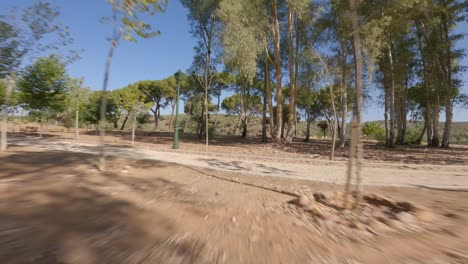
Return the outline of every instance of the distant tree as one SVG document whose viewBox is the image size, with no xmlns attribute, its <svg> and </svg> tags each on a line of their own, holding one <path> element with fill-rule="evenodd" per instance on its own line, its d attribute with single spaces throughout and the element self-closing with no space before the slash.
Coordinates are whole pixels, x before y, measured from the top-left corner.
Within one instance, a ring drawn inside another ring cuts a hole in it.
<svg viewBox="0 0 468 264">
<path fill-rule="evenodd" d="M 175 80 L 171 77 L 165 80 L 161 80 L 149 81 L 151 80 L 137 82 L 135 85 L 142 93 L 144 96 L 143 100 L 145 104 L 150 104 L 151 106 L 150 111 L 154 114 L 155 130 L 159 131 L 159 126 L 160 112 L 161 108 L 167 106 L 175 96 L 176 91 L 175 88 Z"/>
<path fill-rule="evenodd" d="M 260 96 L 256 95 L 244 96 L 240 94 L 235 94 L 225 98 L 222 103 L 222 108 L 229 114 L 234 114 L 239 116 L 239 122 L 237 128 L 238 131 L 241 123 L 243 128 L 241 138 L 246 138 L 247 134 L 248 122 L 251 117 L 257 115 L 261 113 L 261 107 L 262 105 Z"/>
<path fill-rule="evenodd" d="M 202 139 L 204 133 L 206 145 L 205 150 L 208 151 L 208 142 L 209 138 L 208 133 L 209 120 L 208 116 L 209 98 L 213 81 L 215 75 L 217 62 L 215 50 L 216 42 L 216 31 L 220 24 L 220 19 L 216 13 L 219 7 L 220 0 L 181 0 L 182 5 L 189 10 L 187 17 L 190 23 L 192 35 L 199 41 L 195 49 L 195 55 L 191 70 L 197 79 L 204 91 L 203 110 L 203 121 L 205 125 L 200 131 L 199 138 Z"/>
<path fill-rule="evenodd" d="M 68 78 L 66 72 L 65 63 L 61 61 L 59 57 L 52 55 L 51 56 L 39 58 L 33 65 L 26 67 L 25 71 L 18 83 L 18 85 L 22 95 L 22 100 L 32 109 L 37 110 L 42 112 L 40 136 L 42 136 L 42 132 L 43 118 L 47 111 L 53 110 L 58 112 L 62 111 L 65 107 L 64 101 L 66 96 L 66 91 Z"/>
<path fill-rule="evenodd" d="M 66 100 L 67 104 L 75 113 L 75 138 L 79 140 L 79 122 L 80 118 L 79 114 L 82 108 L 85 107 L 88 102 L 89 98 L 91 92 L 89 88 L 83 86 L 83 78 L 72 78 L 67 81 L 67 87 L 66 91 L 67 95 Z"/>
</svg>

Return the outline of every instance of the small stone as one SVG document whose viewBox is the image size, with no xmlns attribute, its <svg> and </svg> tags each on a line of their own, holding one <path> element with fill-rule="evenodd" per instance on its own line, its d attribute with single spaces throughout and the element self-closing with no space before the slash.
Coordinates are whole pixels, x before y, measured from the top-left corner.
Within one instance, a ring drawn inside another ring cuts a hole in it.
<svg viewBox="0 0 468 264">
<path fill-rule="evenodd" d="M 324 194 L 320 193 L 314 193 L 313 195 L 316 201 L 318 202 L 322 202 L 326 200 L 327 198 Z"/>
<path fill-rule="evenodd" d="M 232 217 L 231 220 L 233 223 L 236 223 L 236 217 Z"/>
<path fill-rule="evenodd" d="M 308 197 L 302 194 L 302 195 L 299 196 L 299 197 L 292 200 L 291 199 L 290 203 L 296 204 L 295 205 L 303 207 L 309 204 L 310 201 Z"/>
<path fill-rule="evenodd" d="M 217 196 L 221 194 L 219 192 L 215 192 L 215 196 Z"/>
<path fill-rule="evenodd" d="M 409 213 L 405 212 L 400 212 L 402 213 L 397 214 L 397 219 L 404 223 L 408 225 L 415 225 L 417 221 L 416 217 L 413 215 Z"/>
<path fill-rule="evenodd" d="M 124 173 L 128 173 L 128 170 L 123 170 L 120 172 Z"/>
<path fill-rule="evenodd" d="M 131 168 L 131 166 L 129 165 L 125 165 L 124 168 L 125 169 L 127 170 Z"/>
<path fill-rule="evenodd" d="M 334 193 L 334 197 L 332 198 L 339 200 L 345 199 L 344 198 L 344 193 L 340 191 L 338 191 Z"/>
</svg>

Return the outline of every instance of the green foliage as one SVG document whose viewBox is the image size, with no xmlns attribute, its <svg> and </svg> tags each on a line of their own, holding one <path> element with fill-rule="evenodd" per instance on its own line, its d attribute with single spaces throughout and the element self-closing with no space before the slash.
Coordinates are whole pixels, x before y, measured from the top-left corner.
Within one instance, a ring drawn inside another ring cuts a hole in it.
<svg viewBox="0 0 468 264">
<path fill-rule="evenodd" d="M 113 37 L 115 41 L 121 37 L 125 40 L 135 42 L 137 37 L 144 38 L 149 38 L 157 36 L 161 33 L 159 30 L 154 30 L 151 25 L 140 19 L 140 15 L 154 15 L 160 12 L 164 12 L 168 1 L 166 0 L 107 0 L 112 7 L 114 13 L 112 18 L 106 17 L 102 21 L 110 24 L 119 22 L 119 26 L 114 33 Z"/>
<path fill-rule="evenodd" d="M 85 107 L 81 109 L 80 114 L 80 118 L 84 123 L 91 124 L 98 124 L 100 117 L 100 109 L 102 93 L 101 91 L 95 91 L 90 95 L 89 102 Z M 119 106 L 119 99 L 115 97 L 112 93 L 108 93 L 107 97 L 106 114 L 106 121 L 110 123 L 116 124 L 121 116 L 121 112 Z"/>
<path fill-rule="evenodd" d="M 67 79 L 65 63 L 61 61 L 59 57 L 53 55 L 37 59 L 33 65 L 27 67 L 24 73 L 17 84 L 22 94 L 22 100 L 32 109 L 44 111 L 45 110 L 49 110 L 62 111 L 65 106 L 65 100 L 67 84 Z"/>
<path fill-rule="evenodd" d="M 376 122 L 367 122 L 362 125 L 362 134 L 366 136 L 368 138 L 381 141 L 382 140 L 384 140 L 385 136 L 385 130 L 381 125 Z"/>
</svg>

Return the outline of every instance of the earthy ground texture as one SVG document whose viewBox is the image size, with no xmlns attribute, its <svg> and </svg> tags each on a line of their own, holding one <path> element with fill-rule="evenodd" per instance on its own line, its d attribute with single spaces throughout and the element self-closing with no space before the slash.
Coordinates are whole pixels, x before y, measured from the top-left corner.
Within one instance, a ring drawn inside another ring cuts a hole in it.
<svg viewBox="0 0 468 264">
<path fill-rule="evenodd" d="M 171 152 L 166 143 L 152 149 L 149 143 L 138 142 L 136 147 L 131 147 L 117 136 L 110 137 L 108 169 L 104 174 L 96 170 L 95 137 L 90 135 L 83 138 L 86 142 L 59 139 L 56 134 L 44 140 L 33 136 L 16 135 L 11 138 L 11 147 L 7 153 L 0 153 L 0 263 L 254 263 L 468 263 L 468 203 L 466 155 L 468 149 L 440 150 L 427 149 L 446 160 L 446 164 L 433 165 L 431 159 L 421 164 L 414 162 L 387 161 L 374 152 L 378 160 L 365 163 L 364 177 L 373 178 L 366 183 L 361 203 L 355 208 L 343 208 L 343 180 L 346 162 L 329 162 L 319 154 L 296 154 L 275 146 L 238 143 L 237 149 L 253 149 L 243 158 L 233 151 L 223 151 L 222 143 L 216 147 L 220 152 L 213 155 L 202 155 L 195 149 L 185 153 Z M 273 152 L 273 158 L 262 157 L 260 148 Z M 202 147 L 200 143 L 188 140 L 180 145 Z M 393 155 L 408 156 L 405 149 Z M 399 187 L 391 186 L 395 180 L 400 182 Z M 369 149 L 380 149 L 369 144 Z M 418 148 L 411 153 L 425 150 Z"/>
</svg>

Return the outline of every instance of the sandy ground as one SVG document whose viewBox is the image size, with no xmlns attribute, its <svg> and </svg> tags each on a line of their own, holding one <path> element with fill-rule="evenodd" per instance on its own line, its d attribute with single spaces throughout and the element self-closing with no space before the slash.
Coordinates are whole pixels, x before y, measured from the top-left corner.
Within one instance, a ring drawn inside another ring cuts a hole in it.
<svg viewBox="0 0 468 264">
<path fill-rule="evenodd" d="M 364 200 L 356 213 L 338 208 L 341 185 L 300 179 L 268 176 L 266 172 L 258 176 L 226 170 L 215 170 L 150 160 L 145 156 L 135 159 L 124 157 L 110 157 L 107 173 L 100 173 L 95 169 L 96 155 L 76 152 L 76 145 L 66 145 L 58 149 L 48 141 L 36 141 L 38 146 L 14 146 L 6 153 L 0 153 L 0 263 L 127 263 L 373 263 L 468 263 L 468 191 L 441 191 L 424 188 L 386 187 L 368 186 L 365 190 L 369 198 Z M 302 207 L 289 203 L 296 192 L 305 195 L 311 200 Z M 398 173 L 389 171 L 392 178 L 411 169 L 398 167 Z M 324 172 L 339 166 L 324 165 Z M 430 178 L 438 177 L 439 173 L 426 175 Z M 372 193 L 385 198 L 373 199 Z M 414 212 L 413 207 L 424 208 Z M 171 156 L 179 159 L 187 156 Z"/>
<path fill-rule="evenodd" d="M 292 158 L 274 154 L 271 156 L 251 155 L 216 152 L 209 154 L 192 151 L 172 151 L 168 149 L 155 149 L 144 145 L 136 146 L 122 145 L 118 142 L 114 142 L 111 137 L 107 155 L 137 159 L 144 159 L 175 163 L 180 165 L 234 172 L 245 174 L 271 176 L 327 182 L 340 184 L 345 182 L 347 162 L 342 160 L 331 162 L 323 159 L 303 158 L 298 157 Z M 365 160 L 362 173 L 364 186 L 402 186 L 441 189 L 468 190 L 468 166 L 455 164 L 444 165 L 436 164 L 409 164 L 390 162 L 380 162 Z M 96 142 L 88 141 L 78 141 L 55 138 L 40 139 L 35 136 L 14 136 L 9 138 L 12 145 L 33 146 L 48 150 L 68 151 L 82 153 L 97 154 L 99 150 Z M 468 149 L 463 153 L 451 153 L 451 155 L 462 154 L 468 156 Z M 444 159 L 450 160 L 450 155 L 445 155 Z"/>
</svg>

